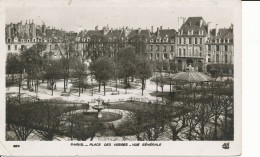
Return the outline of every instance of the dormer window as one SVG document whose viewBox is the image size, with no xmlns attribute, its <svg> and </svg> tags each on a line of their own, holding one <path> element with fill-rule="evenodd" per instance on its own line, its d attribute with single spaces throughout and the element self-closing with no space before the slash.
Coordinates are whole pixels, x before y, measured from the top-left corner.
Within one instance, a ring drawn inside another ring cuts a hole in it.
<svg viewBox="0 0 260 157">
<path fill-rule="evenodd" d="M 163 38 L 165 39 L 162 41 L 166 42 L 167 40 L 167 38 Z"/>
<path fill-rule="evenodd" d="M 199 33 L 199 35 L 203 35 L 203 30 L 200 30 Z"/>
<path fill-rule="evenodd" d="M 160 42 L 160 39 L 157 39 L 156 42 Z"/>
<path fill-rule="evenodd" d="M 24 39 L 21 39 L 21 42 L 24 42 Z"/>
<path fill-rule="evenodd" d="M 11 41 L 11 39 L 9 37 L 7 41 L 9 44 Z"/>
<path fill-rule="evenodd" d="M 14 42 L 18 42 L 18 38 L 14 38 Z"/>
<path fill-rule="evenodd" d="M 193 35 L 193 30 L 189 30 L 188 33 L 188 35 Z"/>
<path fill-rule="evenodd" d="M 150 42 L 153 42 L 153 39 L 151 39 Z"/>
<path fill-rule="evenodd" d="M 86 39 L 84 38 L 82 40 L 84 43 Z"/>
<path fill-rule="evenodd" d="M 27 42 L 30 42 L 30 39 L 27 39 Z"/>
</svg>

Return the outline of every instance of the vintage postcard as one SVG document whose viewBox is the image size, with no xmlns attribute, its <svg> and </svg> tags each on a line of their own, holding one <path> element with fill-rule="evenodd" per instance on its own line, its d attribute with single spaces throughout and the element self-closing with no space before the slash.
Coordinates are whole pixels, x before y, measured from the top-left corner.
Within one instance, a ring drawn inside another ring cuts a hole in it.
<svg viewBox="0 0 260 157">
<path fill-rule="evenodd" d="M 17 1 L 1 1 L 0 15 L 1 87 L 0 97 L 2 104 L 0 110 L 0 155 L 155 155 L 174 155 L 183 156 L 201 155 L 218 156 L 241 155 L 241 111 L 242 107 L 241 98 L 241 2 L 237 0 L 196 0 L 192 1 L 184 0 L 129 0 L 124 0 L 48 1 L 39 0 L 33 1 Z"/>
</svg>

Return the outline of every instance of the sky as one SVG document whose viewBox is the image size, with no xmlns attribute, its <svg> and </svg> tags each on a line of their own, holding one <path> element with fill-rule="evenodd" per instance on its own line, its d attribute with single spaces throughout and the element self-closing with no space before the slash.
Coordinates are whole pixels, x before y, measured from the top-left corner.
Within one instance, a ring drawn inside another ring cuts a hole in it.
<svg viewBox="0 0 260 157">
<path fill-rule="evenodd" d="M 202 16 L 206 22 L 212 22 L 212 29 L 217 23 L 219 28 L 224 27 L 229 27 L 233 21 L 233 12 L 231 8 L 225 7 L 214 7 L 210 8 L 202 7 L 198 8 L 198 7 L 152 7 L 130 7 L 124 6 L 126 7 L 50 7 L 42 8 L 44 7 L 34 8 L 10 8 L 6 9 L 6 24 L 12 23 L 16 23 L 22 21 L 25 23 L 25 20 L 33 19 L 35 24 L 41 25 L 43 20 L 47 26 L 52 26 L 58 29 L 62 29 L 68 31 L 77 31 L 79 26 L 81 26 L 85 29 L 92 31 L 97 24 L 100 30 L 104 26 L 109 25 L 110 28 L 117 28 L 121 27 L 126 26 L 137 29 L 137 28 L 150 29 L 152 25 L 156 31 L 156 27 L 164 26 L 162 27 L 165 28 L 178 29 L 178 17 L 186 17 Z"/>
</svg>

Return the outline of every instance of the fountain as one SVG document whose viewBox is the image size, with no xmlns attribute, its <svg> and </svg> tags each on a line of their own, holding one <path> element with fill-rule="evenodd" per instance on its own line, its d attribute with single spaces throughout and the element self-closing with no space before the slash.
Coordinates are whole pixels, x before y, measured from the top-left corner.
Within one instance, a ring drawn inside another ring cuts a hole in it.
<svg viewBox="0 0 260 157">
<path fill-rule="evenodd" d="M 98 111 L 98 117 L 99 119 L 103 117 L 102 116 L 101 110 L 105 109 L 105 105 L 104 107 L 103 102 L 101 99 L 96 100 L 98 101 L 98 105 L 96 105 L 92 106 L 93 109 Z"/>
</svg>

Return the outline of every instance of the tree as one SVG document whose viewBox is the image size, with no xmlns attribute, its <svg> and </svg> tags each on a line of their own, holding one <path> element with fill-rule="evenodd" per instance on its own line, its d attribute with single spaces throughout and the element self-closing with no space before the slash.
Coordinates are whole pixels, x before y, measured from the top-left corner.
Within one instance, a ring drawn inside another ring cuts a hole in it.
<svg viewBox="0 0 260 157">
<path fill-rule="evenodd" d="M 61 71 L 62 67 L 59 61 L 57 60 L 50 60 L 49 62 L 49 66 L 46 67 L 45 79 L 46 78 L 51 81 L 50 82 L 52 93 L 52 97 L 53 95 L 54 85 L 56 81 L 56 79 L 59 79 L 60 78 L 62 74 Z"/>
<path fill-rule="evenodd" d="M 134 36 L 129 40 L 134 41 L 130 43 L 132 47 L 133 46 L 135 50 L 135 51 L 138 56 L 145 56 L 146 54 L 147 44 L 146 39 L 147 41 L 147 37 L 143 35 L 136 35 Z"/>
<path fill-rule="evenodd" d="M 137 60 L 137 56 L 136 56 L 134 48 L 130 47 L 127 47 L 123 49 L 118 53 L 118 60 L 117 69 L 117 73 L 119 78 L 123 78 L 124 80 L 126 91 L 127 93 L 127 89 L 129 86 L 128 78 L 134 76 L 136 72 L 136 66 L 135 64 Z"/>
<path fill-rule="evenodd" d="M 17 74 L 21 73 L 23 69 L 23 65 L 19 57 L 19 55 L 15 54 L 11 54 L 13 53 L 7 55 L 6 66 L 6 74 L 11 74 L 12 76 L 12 85 L 14 82 L 14 75 Z"/>
<path fill-rule="evenodd" d="M 125 129 L 131 130 L 135 135 L 138 141 L 155 141 L 159 139 L 165 132 L 165 127 L 169 120 L 169 119 L 173 119 L 176 115 L 174 111 L 170 107 L 162 105 L 158 103 L 149 103 L 149 105 L 136 109 L 128 114 L 128 121 L 126 126 L 124 127 L 128 127 Z"/>
<path fill-rule="evenodd" d="M 35 88 L 38 88 L 38 80 L 42 75 L 44 62 L 43 61 L 43 51 L 46 50 L 46 44 L 44 43 L 38 43 L 27 49 L 25 48 L 21 53 L 21 61 L 23 62 L 25 70 L 28 76 L 27 77 L 27 85 L 29 90 L 31 86 L 31 83 L 33 86 L 33 79 L 36 84 Z"/>
<path fill-rule="evenodd" d="M 95 77 L 95 78 L 99 83 L 99 84 L 103 83 L 104 87 L 104 96 L 105 94 L 105 88 L 107 81 L 108 81 L 113 77 L 114 71 L 114 66 L 113 62 L 110 58 L 103 56 L 105 57 L 100 57 L 95 61 L 93 63 L 91 67 L 91 71 L 92 71 Z"/>
<path fill-rule="evenodd" d="M 78 83 L 79 97 L 80 95 L 80 89 L 83 88 L 83 81 L 87 74 L 87 68 L 83 61 L 82 60 L 78 58 L 74 58 L 74 61 L 72 66 L 73 68 L 72 76 L 76 78 L 77 78 Z"/>
<path fill-rule="evenodd" d="M 42 113 L 35 117 L 35 120 L 36 118 L 38 122 L 34 127 L 36 128 L 37 134 L 38 132 L 41 136 L 40 137 L 51 142 L 54 138 L 55 133 L 59 133 L 59 126 L 60 126 L 63 119 L 62 120 L 62 115 L 64 112 L 64 107 L 61 105 L 59 105 L 59 102 L 55 101 L 47 100 L 45 100 L 33 105 L 38 105 L 38 113 Z"/>
<path fill-rule="evenodd" d="M 153 73 L 152 68 L 150 62 L 146 58 L 142 57 L 138 59 L 136 66 L 136 74 L 135 74 L 137 78 L 141 80 L 142 88 L 141 87 L 142 91 L 142 97 L 143 95 L 143 91 L 145 87 L 145 84 L 146 80 L 150 78 L 150 76 L 151 78 Z"/>
<path fill-rule="evenodd" d="M 162 101 L 163 99 L 163 91 L 164 85 L 168 83 L 167 77 L 165 76 L 161 73 L 158 75 L 157 75 L 151 79 L 151 81 L 155 82 L 157 86 L 160 86 L 162 94 Z M 157 89 L 156 90 L 157 92 Z"/>
<path fill-rule="evenodd" d="M 36 115 L 37 117 L 38 112 L 36 112 L 36 105 L 35 107 L 32 103 L 32 98 L 26 98 L 21 100 L 21 101 L 15 97 L 7 97 L 6 109 L 7 113 L 6 112 L 7 119 L 7 123 L 12 126 L 9 128 L 14 132 L 16 136 L 19 141 L 26 141 L 30 134 L 34 131 L 33 126 L 38 123 L 37 122 L 35 119 Z"/>
</svg>

